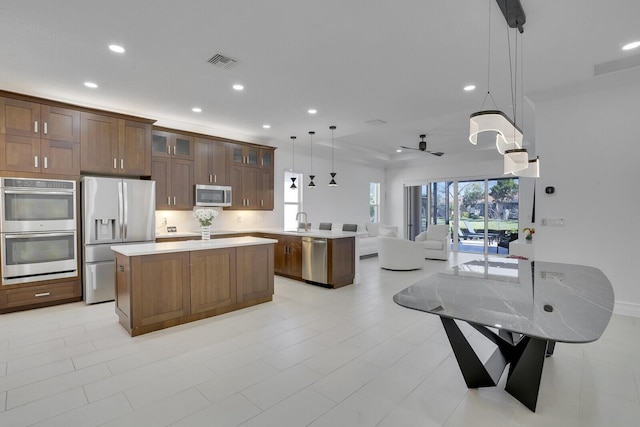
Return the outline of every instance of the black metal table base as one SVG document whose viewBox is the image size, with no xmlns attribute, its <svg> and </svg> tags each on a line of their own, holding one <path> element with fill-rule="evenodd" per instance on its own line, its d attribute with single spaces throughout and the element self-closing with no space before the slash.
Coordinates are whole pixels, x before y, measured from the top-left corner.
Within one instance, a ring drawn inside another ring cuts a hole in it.
<svg viewBox="0 0 640 427">
<path fill-rule="evenodd" d="M 498 335 L 483 325 L 468 323 L 496 345 L 497 349 L 486 362 L 482 363 L 454 320 L 449 318 L 440 317 L 468 388 L 490 387 L 496 386 L 506 366 L 510 364 L 505 390 L 532 411 L 535 412 L 543 366 L 545 358 L 553 353 L 554 342 L 499 330 Z"/>
</svg>

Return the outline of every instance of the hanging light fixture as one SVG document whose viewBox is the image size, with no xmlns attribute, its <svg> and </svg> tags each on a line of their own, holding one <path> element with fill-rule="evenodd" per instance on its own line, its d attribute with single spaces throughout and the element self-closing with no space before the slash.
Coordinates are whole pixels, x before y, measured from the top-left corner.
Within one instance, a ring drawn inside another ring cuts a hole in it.
<svg viewBox="0 0 640 427">
<path fill-rule="evenodd" d="M 477 135 L 482 132 L 496 132 L 496 149 L 503 155 L 508 149 L 522 149 L 522 144 L 523 136 L 522 132 L 510 118 L 503 112 L 497 109 L 497 105 L 490 91 L 491 51 L 491 4 L 493 0 L 489 0 L 489 14 L 487 80 L 487 93 L 484 98 L 481 106 L 481 110 L 470 115 L 470 123 L 469 140 L 471 144 L 477 145 Z M 493 102 L 495 109 L 483 110 L 488 97 Z M 503 12 L 508 23 L 510 21 L 507 12 Z M 522 29 L 523 22 L 520 23 L 516 22 L 515 25 Z M 519 8 L 521 12 L 520 16 L 525 17 L 520 5 Z M 520 18 L 522 22 L 525 18 Z"/>
<path fill-rule="evenodd" d="M 540 175 L 540 162 L 538 158 L 532 160 L 528 160 L 528 164 L 526 168 L 513 172 L 511 172 L 512 175 L 520 177 L 525 177 L 538 178 Z"/>
<path fill-rule="evenodd" d="M 528 168 L 528 155 L 526 149 L 510 149 L 505 151 L 504 158 L 504 174 L 507 174 L 519 171 Z"/>
<path fill-rule="evenodd" d="M 334 171 L 334 132 L 336 128 L 337 127 L 333 125 L 328 128 L 331 130 L 332 150 L 332 166 L 330 174 L 331 178 L 330 182 L 329 182 L 328 186 L 333 187 L 339 186 L 335 180 L 335 176 L 337 175 Z"/>
<path fill-rule="evenodd" d="M 292 144 L 292 167 L 291 171 L 295 173 L 295 142 L 296 136 L 291 136 Z M 290 189 L 294 189 L 293 190 L 297 189 L 295 182 L 297 178 L 295 177 L 291 177 L 292 185 L 291 183 Z"/>
<path fill-rule="evenodd" d="M 315 183 L 312 181 L 315 179 L 315 175 L 313 173 L 313 135 L 316 133 L 313 131 L 309 131 L 310 139 L 310 170 L 311 172 L 309 176 L 309 181 L 308 188 L 312 189 L 316 187 Z"/>
</svg>

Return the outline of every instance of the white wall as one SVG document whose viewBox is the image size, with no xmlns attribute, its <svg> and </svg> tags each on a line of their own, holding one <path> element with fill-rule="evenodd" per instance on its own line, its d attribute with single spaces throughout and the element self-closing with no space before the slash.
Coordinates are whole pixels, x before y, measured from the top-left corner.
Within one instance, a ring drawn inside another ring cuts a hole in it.
<svg viewBox="0 0 640 427">
<path fill-rule="evenodd" d="M 296 172 L 304 173 L 303 209 L 308 213 L 308 218 L 314 228 L 321 222 L 365 224 L 369 219 L 369 182 L 381 182 L 381 195 L 385 192 L 385 173 L 384 169 L 356 164 L 346 159 L 335 159 L 335 170 L 338 187 L 328 187 L 331 159 L 321 158 L 315 153 L 319 152 L 327 156 L 325 146 L 314 150 L 314 168 L 316 189 L 310 190 L 306 187 L 310 170 L 310 160 L 307 154 L 296 151 L 295 161 Z M 274 178 L 275 183 L 274 194 L 274 211 L 225 211 L 221 208 L 214 208 L 221 212 L 212 225 L 213 230 L 240 230 L 262 228 L 283 227 L 283 208 L 284 172 L 291 168 L 291 150 L 286 148 L 278 148 L 275 153 Z M 168 225 L 176 225 L 179 231 L 199 231 L 199 226 L 191 211 L 156 211 L 156 223 L 159 231 L 162 226 L 163 218 L 167 218 Z M 381 218 L 384 223 L 384 205 L 381 205 Z"/>
<path fill-rule="evenodd" d="M 536 258 L 540 259 L 594 266 L 602 270 L 612 283 L 615 293 L 617 312 L 640 316 L 640 289 L 637 273 L 631 264 L 638 253 L 640 238 L 640 209 L 638 186 L 640 182 L 640 141 L 638 135 L 638 121 L 640 117 L 640 83 L 635 83 L 615 88 L 605 88 L 536 104 L 537 151 L 541 159 L 541 174 L 537 186 Z M 539 222 L 542 217 L 565 218 L 566 227 L 542 227 Z M 544 186 L 555 186 L 556 194 L 549 196 L 544 193 Z"/>
</svg>

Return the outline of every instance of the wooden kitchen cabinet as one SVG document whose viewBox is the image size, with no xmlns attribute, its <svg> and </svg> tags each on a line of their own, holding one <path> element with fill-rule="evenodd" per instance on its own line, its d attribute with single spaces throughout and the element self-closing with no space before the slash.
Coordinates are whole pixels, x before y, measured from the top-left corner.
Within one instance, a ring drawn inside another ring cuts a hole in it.
<svg viewBox="0 0 640 427">
<path fill-rule="evenodd" d="M 273 169 L 274 149 L 255 149 L 254 151 L 259 154 L 260 161 L 253 165 L 242 164 L 237 162 L 230 165 L 229 182 L 233 190 L 232 202 L 232 206 L 224 209 L 240 210 L 244 209 L 255 210 L 274 210 L 274 176 Z M 257 166 L 263 164 L 263 160 L 265 160 L 264 166 Z M 237 149 L 232 146 L 231 150 Z"/>
<path fill-rule="evenodd" d="M 272 297 L 274 290 L 274 250 L 273 245 L 257 245 L 255 246 L 244 246 L 236 248 L 236 270 L 237 292 L 237 303 L 253 300 L 258 300 Z"/>
<path fill-rule="evenodd" d="M 151 138 L 151 127 L 149 123 L 139 122 L 98 114 L 83 112 L 81 116 L 81 171 L 88 172 L 135 176 L 149 176 L 151 172 L 150 142 Z"/>
<path fill-rule="evenodd" d="M 228 185 L 229 180 L 227 164 L 228 159 L 227 148 L 227 144 L 223 142 L 205 138 L 195 138 L 194 151 L 195 155 L 194 166 L 195 184 L 216 185 Z"/>
<path fill-rule="evenodd" d="M 0 313 L 34 308 L 81 300 L 82 296 L 81 279 L 75 279 L 73 280 L 59 281 L 46 284 L 35 285 L 27 284 L 21 284 L 13 286 L 2 286 L 7 289 L 0 290 Z"/>
<path fill-rule="evenodd" d="M 236 283 L 236 250 L 231 248 L 191 252 L 191 313 L 200 313 L 235 304 L 237 296 Z"/>
<path fill-rule="evenodd" d="M 5 97 L 0 97 L 0 133 L 17 136 L 32 137 L 53 140 L 80 143 L 80 111 L 41 103 Z"/>
<path fill-rule="evenodd" d="M 279 275 L 285 276 L 299 280 L 302 278 L 302 238 L 297 236 L 291 236 L 275 235 L 269 238 L 274 238 L 278 240 L 278 242 L 275 247 L 275 257 L 274 261 L 275 273 Z"/>
<path fill-rule="evenodd" d="M 331 287 L 336 288 L 352 284 L 355 277 L 355 264 L 356 260 L 355 249 L 355 237 L 348 238 L 328 239 L 328 283 Z"/>
<path fill-rule="evenodd" d="M 0 170 L 52 174 L 80 175 L 80 149 L 79 145 L 80 133 L 80 111 L 17 99 L 2 97 L 0 101 L 0 155 Z"/>
<path fill-rule="evenodd" d="M 194 186 L 194 161 L 153 156 L 152 161 L 151 179 L 156 181 L 156 209 L 161 210 L 189 210 L 193 208 Z"/>
<path fill-rule="evenodd" d="M 142 327 L 159 323 L 170 325 L 172 320 L 180 318 L 190 313 L 190 278 L 189 255 L 188 251 L 173 253 L 133 257 L 130 262 L 131 276 L 131 298 L 132 328 Z M 119 254 L 116 258 L 116 270 L 121 265 L 118 260 Z"/>
<path fill-rule="evenodd" d="M 229 144 L 229 157 L 231 165 L 241 165 L 249 167 L 259 167 L 260 163 L 260 148 L 254 146 L 238 144 Z"/>
<path fill-rule="evenodd" d="M 259 172 L 259 178 L 258 180 L 259 184 L 258 198 L 259 208 L 263 210 L 274 210 L 274 176 L 273 169 L 261 169 Z"/>
<path fill-rule="evenodd" d="M 11 135 L 0 134 L 0 170 L 24 172 L 31 172 L 49 174 L 80 175 L 80 147 L 77 143 Z"/>
<path fill-rule="evenodd" d="M 153 129 L 152 134 L 152 156 L 157 157 L 163 157 L 194 161 L 194 138 L 190 136 L 162 129 Z"/>
<path fill-rule="evenodd" d="M 260 174 L 257 168 L 232 165 L 230 169 L 230 184 L 232 188 L 232 206 L 228 209 L 260 209 L 260 199 L 258 195 L 259 191 L 259 180 Z"/>
</svg>

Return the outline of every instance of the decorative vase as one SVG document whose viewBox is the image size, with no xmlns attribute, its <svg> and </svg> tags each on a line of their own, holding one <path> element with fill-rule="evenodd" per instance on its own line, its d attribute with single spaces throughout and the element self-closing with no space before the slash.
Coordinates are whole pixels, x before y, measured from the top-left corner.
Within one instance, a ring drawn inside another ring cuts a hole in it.
<svg viewBox="0 0 640 427">
<path fill-rule="evenodd" d="M 201 225 L 202 240 L 210 240 L 210 226 L 208 225 L 203 225 L 202 227 Z"/>
</svg>

